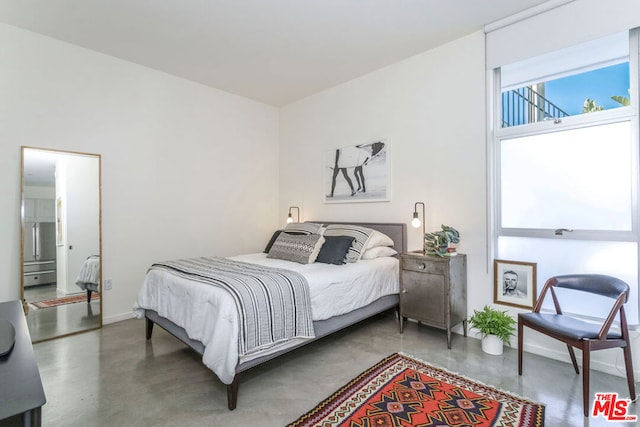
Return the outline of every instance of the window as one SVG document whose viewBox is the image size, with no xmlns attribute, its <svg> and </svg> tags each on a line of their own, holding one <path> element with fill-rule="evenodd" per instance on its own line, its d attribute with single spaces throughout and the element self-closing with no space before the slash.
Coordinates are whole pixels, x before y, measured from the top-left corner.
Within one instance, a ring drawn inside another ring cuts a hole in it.
<svg viewBox="0 0 640 427">
<path fill-rule="evenodd" d="M 548 120 L 560 120 L 566 117 L 627 106 L 630 104 L 629 53 L 629 39 L 627 31 L 607 37 L 502 67 L 501 72 L 501 127 L 518 126 Z"/>
<path fill-rule="evenodd" d="M 629 62 L 618 64 L 548 81 L 543 81 L 511 89 L 503 89 L 502 96 L 502 127 L 517 126 L 540 121 L 562 119 L 569 116 L 594 112 L 630 105 L 628 90 L 629 74 Z"/>
<path fill-rule="evenodd" d="M 503 228 L 517 228 L 543 230 L 566 228 L 582 230 L 617 231 L 632 231 L 632 206 L 633 152 L 630 120 L 548 133 L 501 139 L 501 224 Z"/>
<path fill-rule="evenodd" d="M 494 213 L 495 258 L 538 262 L 538 290 L 548 277 L 579 272 L 609 274 L 626 281 L 632 289 L 627 311 L 630 323 L 638 325 L 638 110 L 633 87 L 638 88 L 637 34 L 634 30 L 495 69 L 497 108 L 496 121 L 493 125 L 495 170 Z M 599 302 L 584 299 L 570 308 L 573 313 L 598 317 L 607 315 L 608 307 L 601 307 Z"/>
</svg>

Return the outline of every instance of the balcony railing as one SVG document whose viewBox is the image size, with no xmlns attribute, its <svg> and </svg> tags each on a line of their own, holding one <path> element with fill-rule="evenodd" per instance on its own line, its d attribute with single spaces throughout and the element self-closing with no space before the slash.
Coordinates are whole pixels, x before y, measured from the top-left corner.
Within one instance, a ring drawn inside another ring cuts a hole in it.
<svg viewBox="0 0 640 427">
<path fill-rule="evenodd" d="M 563 117 L 569 116 L 569 114 L 548 100 L 529 86 L 502 92 L 502 127 L 507 127 L 527 124 L 550 119 L 559 119 Z"/>
</svg>

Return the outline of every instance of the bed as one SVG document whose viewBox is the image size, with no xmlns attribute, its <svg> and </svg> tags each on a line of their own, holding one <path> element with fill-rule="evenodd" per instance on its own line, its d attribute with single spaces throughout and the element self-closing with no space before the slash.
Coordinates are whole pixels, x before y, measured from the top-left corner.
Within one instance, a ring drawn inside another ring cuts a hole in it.
<svg viewBox="0 0 640 427">
<path fill-rule="evenodd" d="M 87 302 L 90 303 L 91 301 L 92 292 L 99 293 L 100 281 L 100 255 L 91 255 L 84 262 L 78 275 L 75 283 L 79 287 L 87 292 Z"/>
<path fill-rule="evenodd" d="M 226 270 L 228 262 L 231 269 L 238 264 L 251 264 L 251 268 L 261 269 L 263 265 L 293 274 L 302 275 L 308 283 L 311 319 L 306 319 L 310 330 L 305 332 L 304 321 L 295 328 L 298 336 L 259 347 L 256 351 L 241 351 L 245 342 L 242 338 L 246 332 L 249 315 L 239 316 L 238 311 L 246 312 L 233 304 L 234 291 L 221 290 L 204 282 L 219 282 L 216 278 L 204 279 L 198 274 L 185 276 L 182 264 L 155 264 L 148 272 L 134 307 L 134 315 L 146 319 L 146 338 L 151 339 L 154 324 L 158 325 L 202 355 L 203 361 L 227 386 L 228 409 L 233 410 L 236 406 L 241 373 L 262 363 L 366 319 L 391 309 L 397 310 L 399 301 L 398 290 L 399 270 L 397 257 L 384 256 L 348 262 L 343 265 L 322 266 L 318 262 L 305 265 L 281 259 L 269 259 L 274 250 L 259 254 L 251 254 L 222 259 L 206 260 L 220 264 L 221 270 Z M 406 252 L 406 225 L 402 223 L 356 223 L 314 221 L 310 224 L 322 224 L 326 229 L 323 234 L 329 239 L 330 229 L 335 234 L 345 229 L 362 228 L 381 233 L 392 240 L 393 249 L 399 253 Z M 347 259 L 359 250 L 358 258 L 366 252 L 367 247 L 358 247 L 354 239 Z M 367 287 L 351 292 L 352 298 L 347 296 L 354 283 Z M 280 241 L 282 234 L 275 233 L 269 245 Z M 339 293 L 338 299 L 330 299 L 332 293 Z M 288 312 L 275 317 L 288 317 Z M 204 288 L 207 295 L 200 295 Z M 295 315 L 304 310 L 298 308 Z"/>
</svg>

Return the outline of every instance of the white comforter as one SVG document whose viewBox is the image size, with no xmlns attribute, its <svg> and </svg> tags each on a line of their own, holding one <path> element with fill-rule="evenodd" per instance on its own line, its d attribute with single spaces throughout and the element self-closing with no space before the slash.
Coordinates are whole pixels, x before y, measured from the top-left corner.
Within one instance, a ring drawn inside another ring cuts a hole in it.
<svg viewBox="0 0 640 427">
<path fill-rule="evenodd" d="M 87 288 L 87 285 L 94 285 L 94 288 L 97 292 L 97 287 L 100 283 L 100 257 L 95 255 L 88 257 L 83 264 L 76 280 L 76 285 L 82 288 L 83 290 Z"/>
<path fill-rule="evenodd" d="M 155 310 L 161 316 L 168 319 L 185 330 L 190 338 L 202 342 L 204 346 L 203 363 L 218 375 L 223 383 L 228 384 L 232 382 L 237 364 L 251 359 L 238 356 L 238 315 L 232 297 L 222 289 L 196 282 L 157 270 L 149 270 L 134 306 L 135 317 L 143 318 L 145 309 Z M 283 260 L 267 259 L 264 253 L 231 257 L 235 260 L 294 270 L 304 275 L 309 283 L 313 321 L 322 320 L 363 307 L 386 295 L 398 293 L 398 260 L 390 257 L 365 260 L 339 266 L 319 263 L 304 265 Z M 295 341 L 272 348 L 268 352 L 275 352 L 299 343 Z M 256 353 L 251 358 L 259 357 L 269 353 Z"/>
</svg>

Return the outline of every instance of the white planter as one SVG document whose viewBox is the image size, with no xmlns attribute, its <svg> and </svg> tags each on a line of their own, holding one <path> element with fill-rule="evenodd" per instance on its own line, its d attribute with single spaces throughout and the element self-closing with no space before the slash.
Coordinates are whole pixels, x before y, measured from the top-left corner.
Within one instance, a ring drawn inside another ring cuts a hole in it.
<svg viewBox="0 0 640 427">
<path fill-rule="evenodd" d="M 493 355 L 499 355 L 503 354 L 503 341 L 498 337 L 494 335 L 487 335 L 482 338 L 482 350 L 486 353 Z"/>
</svg>

